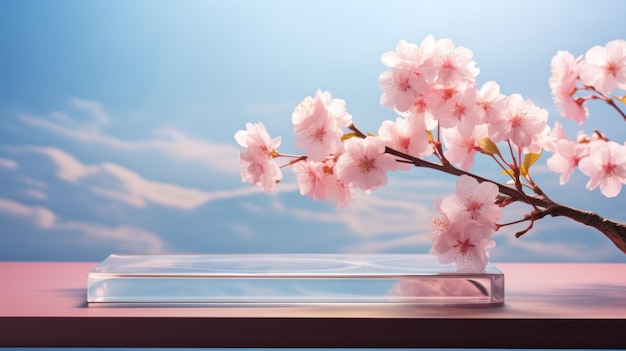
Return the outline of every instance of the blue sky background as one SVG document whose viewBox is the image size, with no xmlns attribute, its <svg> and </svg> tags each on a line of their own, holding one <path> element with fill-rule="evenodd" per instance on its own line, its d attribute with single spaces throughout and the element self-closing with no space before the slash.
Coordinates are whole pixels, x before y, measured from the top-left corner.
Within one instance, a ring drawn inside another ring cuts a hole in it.
<svg viewBox="0 0 626 351">
<path fill-rule="evenodd" d="M 433 215 L 434 201 L 454 191 L 454 178 L 422 169 L 393 175 L 389 185 L 370 195 L 360 194 L 349 209 L 338 211 L 331 205 L 300 197 L 290 170 L 274 194 L 265 194 L 241 182 L 234 133 L 248 122 L 263 121 L 273 136 L 283 135 L 282 152 L 295 152 L 290 121 L 294 106 L 319 88 L 347 101 L 347 107 L 361 130 L 376 131 L 383 120 L 396 118 L 394 112 L 379 105 L 378 75 L 385 69 L 379 57 L 402 39 L 418 44 L 428 33 L 471 49 L 480 71 L 479 84 L 496 79 L 505 94 L 520 93 L 550 112 L 550 124 L 560 119 L 571 136 L 580 128 L 572 122 L 562 120 L 552 103 L 548 82 L 551 58 L 559 49 L 582 55 L 589 47 L 626 36 L 623 20 L 626 3 L 618 1 L 314 1 L 18 1 L 0 0 L 0 260 L 101 260 L 113 252 L 190 252 L 213 253 L 277 252 L 378 252 L 427 253 L 428 218 Z M 596 231 L 564 219 L 547 219 L 538 222 L 535 229 L 520 240 L 513 238 L 514 229 L 497 232 L 493 261 L 597 261 L 626 262 L 626 256 Z M 587 179 L 577 172 L 565 187 L 558 186 L 558 175 L 547 170 L 544 156 L 534 168 L 537 180 L 554 199 L 625 222 L 625 191 L 613 200 L 584 188 Z M 615 113 L 595 103 L 586 131 L 601 130 L 622 143 L 626 125 Z M 492 164 L 478 161 L 473 171 L 499 179 L 500 174 Z M 516 219 L 528 210 L 520 205 L 505 212 L 508 219 Z"/>
</svg>

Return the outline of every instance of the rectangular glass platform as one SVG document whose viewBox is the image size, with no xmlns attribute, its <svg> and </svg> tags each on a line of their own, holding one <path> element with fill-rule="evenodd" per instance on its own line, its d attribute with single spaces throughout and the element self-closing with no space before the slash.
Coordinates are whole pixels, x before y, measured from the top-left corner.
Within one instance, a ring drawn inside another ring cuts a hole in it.
<svg viewBox="0 0 626 351">
<path fill-rule="evenodd" d="M 88 274 L 88 303 L 93 304 L 111 303 L 184 304 L 280 304 L 343 303 L 449 304 L 500 304 L 504 302 L 504 275 L 491 263 L 480 273 L 458 272 L 453 265 L 441 265 L 434 256 L 419 254 L 197 254 L 132 255 L 112 254 Z"/>
</svg>

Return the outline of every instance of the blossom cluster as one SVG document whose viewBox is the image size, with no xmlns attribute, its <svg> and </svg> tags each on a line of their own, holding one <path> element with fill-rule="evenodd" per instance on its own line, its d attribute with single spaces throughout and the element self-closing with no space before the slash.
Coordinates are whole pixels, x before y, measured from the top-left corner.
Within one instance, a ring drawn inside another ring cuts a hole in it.
<svg viewBox="0 0 626 351">
<path fill-rule="evenodd" d="M 403 41 L 399 42 L 394 52 L 387 52 L 382 57 L 382 63 L 390 68 L 379 76 L 379 84 L 383 92 L 380 103 L 393 109 L 408 122 L 403 125 L 397 122 L 395 128 L 388 124 L 383 127 L 397 130 L 395 137 L 385 140 L 393 147 L 413 155 L 423 156 L 430 152 L 422 140 L 427 140 L 427 134 L 436 128 L 440 128 L 447 149 L 444 155 L 448 161 L 467 171 L 471 168 L 476 151 L 480 151 L 478 140 L 489 137 L 493 142 L 510 141 L 516 148 L 537 151 L 541 148 L 540 144 L 547 133 L 547 111 L 539 108 L 530 100 L 525 100 L 519 93 L 508 96 L 501 94 L 499 85 L 491 80 L 477 89 L 476 80 L 479 70 L 472 58 L 472 51 L 463 47 L 456 47 L 450 39 L 436 40 L 430 35 L 419 46 Z M 421 147 L 408 150 L 404 146 L 418 143 Z"/>
<path fill-rule="evenodd" d="M 296 175 L 301 194 L 315 200 L 329 200 L 342 209 L 349 204 L 357 189 L 368 193 L 388 183 L 387 173 L 420 165 L 417 160 L 434 159 L 441 171 L 460 175 L 455 193 L 438 202 L 431 238 L 433 254 L 443 263 L 454 263 L 461 269 L 481 270 L 486 266 L 489 249 L 496 244 L 489 238 L 500 226 L 501 208 L 516 200 L 529 198 L 521 190 L 524 186 L 542 194 L 530 176 L 529 169 L 545 148 L 555 154 L 547 161 L 550 168 L 562 174 L 560 183 L 565 183 L 575 166 L 591 177 L 588 188 L 599 187 L 605 196 L 615 196 L 626 179 L 626 146 L 609 141 L 600 133 L 593 137 L 580 136 L 576 142 L 567 140 L 559 123 L 552 130 L 547 124 L 548 112 L 518 94 L 503 95 L 497 82 L 490 81 L 477 88 L 476 79 L 479 72 L 470 49 L 455 46 L 450 39 L 437 40 L 429 35 L 418 45 L 400 40 L 395 50 L 382 55 L 382 62 L 387 68 L 378 78 L 382 94 L 379 103 L 396 111 L 396 119 L 383 121 L 377 133 L 364 134 L 354 125 L 344 100 L 333 98 L 330 92 L 318 90 L 314 96 L 305 98 L 292 113 L 296 147 L 304 151 L 301 155 L 279 153 L 280 138 L 271 138 L 262 123 L 248 124 L 247 129 L 236 132 L 235 137 L 241 147 L 242 180 L 270 192 L 282 178 L 281 168 L 290 166 Z M 592 48 L 583 59 L 575 59 L 569 54 L 560 51 L 552 61 L 553 77 L 549 80 L 555 100 L 565 114 L 578 121 L 586 119 L 585 98 L 574 97 L 577 82 L 581 80 L 583 89 L 590 89 L 604 97 L 614 89 L 626 87 L 626 41 L 611 42 L 603 49 Z M 469 174 L 477 154 L 484 154 L 493 159 L 502 172 L 518 190 L 518 198 L 504 201 L 498 196 L 502 188 L 495 183 Z M 502 153 L 497 143 L 505 145 Z M 288 160 L 279 165 L 278 158 Z"/>
<path fill-rule="evenodd" d="M 431 220 L 431 233 L 430 238 L 432 246 L 430 253 L 439 257 L 440 263 L 455 263 L 460 270 L 482 270 L 488 262 L 488 250 L 496 245 L 490 238 L 497 228 L 497 222 L 501 217 L 501 207 L 495 203 L 499 192 L 495 184 L 488 182 L 479 183 L 474 179 L 466 175 L 461 175 L 458 180 L 456 192 L 437 202 L 436 211 L 438 216 Z"/>
<path fill-rule="evenodd" d="M 576 58 L 568 51 L 559 51 L 553 58 L 551 64 L 552 76 L 549 81 L 554 101 L 560 107 L 561 115 L 580 124 L 587 120 L 589 113 L 586 103 L 592 100 L 603 100 L 610 104 L 615 104 L 610 96 L 616 89 L 626 90 L 626 40 L 614 40 L 603 46 L 595 46 L 588 50 L 585 55 Z M 590 178 L 586 187 L 591 190 L 599 186 L 602 194 L 608 197 L 617 196 L 626 180 L 626 146 L 610 140 L 607 136 L 597 131 L 591 137 L 580 131 L 575 139 L 568 139 L 558 121 L 551 133 L 553 141 L 544 145 L 544 149 L 554 154 L 547 160 L 548 167 L 553 171 L 561 174 L 559 184 L 564 185 L 577 167 L 584 174 Z"/>
</svg>

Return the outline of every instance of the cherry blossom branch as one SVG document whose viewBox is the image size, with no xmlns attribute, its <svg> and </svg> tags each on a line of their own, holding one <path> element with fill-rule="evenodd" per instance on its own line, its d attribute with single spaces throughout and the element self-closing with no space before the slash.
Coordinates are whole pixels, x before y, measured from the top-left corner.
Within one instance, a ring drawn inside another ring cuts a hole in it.
<svg viewBox="0 0 626 351">
<path fill-rule="evenodd" d="M 567 217 L 577 222 L 594 228 L 601 232 L 615 244 L 622 252 L 626 253 L 626 224 L 610 220 L 590 211 L 586 211 L 563 205 L 555 203 L 553 205 L 535 216 L 536 220 L 542 218 L 548 215 L 552 217 Z"/>
<path fill-rule="evenodd" d="M 593 91 L 597 93 L 599 95 L 591 95 L 590 98 L 593 99 L 599 99 L 605 101 L 606 103 L 617 111 L 626 122 L 626 113 L 619 108 L 619 107 L 611 97 L 597 90 L 596 88 L 590 87 Z"/>
<path fill-rule="evenodd" d="M 621 115 L 625 122 L 626 120 L 626 113 L 620 109 L 614 101 L 614 100 L 609 98 L 609 100 L 606 100 L 607 104 L 612 107 Z"/>
<path fill-rule="evenodd" d="M 514 235 L 519 237 L 530 231 L 536 222 L 547 216 L 568 218 L 596 229 L 609 238 L 622 252 L 626 253 L 626 224 L 606 219 L 595 213 L 563 205 L 550 199 L 531 177 L 529 170 L 542 153 L 522 150 L 546 150 L 554 154 L 548 161 L 548 168 L 561 174 L 560 183 L 565 183 L 576 167 L 591 179 L 586 188 L 592 190 L 599 186 L 604 196 L 613 197 L 619 193 L 626 178 L 623 162 L 626 146 L 610 140 L 597 130 L 592 137 L 582 136 L 574 140 L 567 139 L 562 127 L 556 125 L 552 131 L 547 128 L 548 112 L 518 94 L 502 95 L 498 84 L 493 81 L 487 82 L 478 90 L 475 79 L 478 73 L 471 51 L 463 47 L 455 47 L 449 39 L 436 40 L 428 35 L 420 46 L 400 40 L 394 52 L 384 53 L 382 62 L 389 68 L 380 75 L 378 81 L 383 91 L 380 101 L 383 106 L 392 108 L 402 116 L 393 121 L 384 121 L 376 135 L 363 133 L 355 127 L 342 99 L 333 99 L 330 92 L 317 91 L 315 97 L 306 97 L 295 109 L 292 116 L 298 147 L 307 150 L 303 156 L 280 154 L 276 150 L 280 144 L 280 138 L 271 139 L 262 123 L 246 125 L 246 130 L 235 132 L 235 139 L 245 150 L 239 155 L 243 166 L 242 180 L 262 187 L 263 191 L 271 191 L 282 177 L 281 168 L 291 166 L 296 173 L 302 194 L 316 200 L 332 200 L 340 208 L 348 205 L 354 189 L 372 191 L 387 182 L 386 172 L 397 170 L 400 163 L 431 169 L 458 177 L 457 192 L 441 200 L 436 207 L 441 224 L 433 227 L 431 252 L 443 263 L 454 263 L 461 269 L 483 269 L 488 261 L 487 251 L 494 243 L 488 238 L 498 229 L 523 223 L 527 226 Z M 626 103 L 626 96 L 610 96 L 615 87 L 623 90 L 626 81 L 621 73 L 626 67 L 626 41 L 614 40 L 603 47 L 595 46 L 579 59 L 568 52 L 560 50 L 551 62 L 552 76 L 549 81 L 552 94 L 564 117 L 582 124 L 590 113 L 584 104 L 591 100 L 602 100 L 614 109 L 626 122 L 626 113 L 617 103 Z M 491 156 L 507 177 L 500 183 L 469 172 L 477 152 Z M 519 220 L 498 224 L 502 208 L 517 201 L 533 208 Z M 282 167 L 273 159 L 281 155 L 291 159 Z M 504 142 L 508 147 L 502 154 L 495 142 Z M 584 97 L 573 96 L 581 90 L 587 91 Z M 429 155 L 428 160 L 410 155 Z"/>
<path fill-rule="evenodd" d="M 464 171 L 449 164 L 447 165 L 440 165 L 409 155 L 388 147 L 387 146 L 385 152 L 392 155 L 405 159 L 417 167 L 421 167 L 433 169 L 445 173 L 457 176 L 467 175 L 475 179 L 479 182 L 490 182 L 495 184 L 498 188 L 500 193 L 507 195 L 517 201 L 540 207 L 549 207 L 554 203 L 541 197 L 524 196 L 521 191 L 514 188 L 509 187 L 505 185 L 469 172 Z"/>
<path fill-rule="evenodd" d="M 303 155 L 304 156 L 300 156 L 291 160 L 287 163 L 283 165 L 280 166 L 280 168 L 284 168 L 289 167 L 301 161 L 303 161 L 307 159 L 307 156 Z M 289 157 L 293 157 L 291 156 L 286 156 Z M 286 155 L 282 155 L 280 156 L 284 156 Z"/>
<path fill-rule="evenodd" d="M 530 220 L 532 225 L 515 235 L 518 237 L 529 231 L 535 221 L 549 215 L 552 217 L 566 217 L 583 224 L 594 228 L 603 233 L 608 239 L 612 241 L 617 248 L 626 254 L 626 224 L 621 223 L 607 219 L 593 212 L 581 210 L 558 203 L 552 200 L 531 180 L 531 185 L 533 190 L 538 196 L 532 196 L 527 194 L 521 189 L 516 189 L 472 173 L 461 170 L 448 163 L 440 165 L 401 152 L 392 148 L 386 147 L 385 152 L 403 159 L 417 167 L 427 168 L 457 176 L 466 175 L 475 179 L 479 182 L 490 182 L 494 184 L 498 187 L 500 193 L 506 195 L 511 199 L 533 206 L 535 209 L 528 217 L 521 221 Z M 353 131 L 357 137 L 366 138 L 366 134 L 360 131 L 357 127 L 352 124 L 348 128 Z"/>
<path fill-rule="evenodd" d="M 531 196 L 519 190 L 482 177 L 475 174 L 458 169 L 450 165 L 439 165 L 398 151 L 391 148 L 387 147 L 385 152 L 404 159 L 411 162 L 414 166 L 428 168 L 456 176 L 467 175 L 474 178 L 479 182 L 490 182 L 496 185 L 501 193 L 507 195 L 517 201 L 525 203 L 537 208 L 543 208 L 544 210 L 535 210 L 528 219 L 533 222 L 549 215 L 553 217 L 566 217 L 583 224 L 594 228 L 600 231 L 612 241 L 617 248 L 626 254 L 626 225 L 615 221 L 609 220 L 593 212 L 586 211 L 563 205 L 554 201 L 543 195 Z M 528 231 L 532 226 L 526 229 L 528 230 L 518 233 L 518 237 Z M 544 193 L 539 188 L 539 192 Z"/>
</svg>

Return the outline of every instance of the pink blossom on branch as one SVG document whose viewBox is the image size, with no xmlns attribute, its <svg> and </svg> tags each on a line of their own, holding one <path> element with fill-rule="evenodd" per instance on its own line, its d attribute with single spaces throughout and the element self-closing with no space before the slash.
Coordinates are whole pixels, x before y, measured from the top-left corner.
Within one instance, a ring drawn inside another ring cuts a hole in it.
<svg viewBox="0 0 626 351">
<path fill-rule="evenodd" d="M 459 270 L 478 271 L 484 270 L 488 260 L 488 250 L 496 245 L 490 238 L 497 228 L 496 222 L 501 218 L 501 208 L 494 203 L 499 192 L 495 184 L 488 182 L 479 183 L 473 178 L 463 174 L 457 181 L 457 192 L 447 196 L 441 201 L 436 203 L 436 211 L 438 215 L 432 222 L 432 229 L 430 237 L 432 245 L 430 253 L 438 257 L 440 263 L 454 263 Z"/>
<path fill-rule="evenodd" d="M 464 219 L 450 223 L 447 227 L 437 238 L 430 251 L 431 254 L 437 256 L 440 263 L 448 264 L 453 262 L 460 271 L 481 271 L 485 269 L 488 261 L 488 250 L 495 246 L 495 242 L 489 238 L 495 230 L 481 222 L 469 219 Z"/>
<path fill-rule="evenodd" d="M 608 95 L 617 87 L 626 90 L 626 41 L 622 40 L 617 40 L 607 43 L 605 47 L 599 46 L 594 46 L 586 52 L 584 61 L 581 65 L 580 70 L 580 78 L 583 84 L 588 86 L 592 86 L 600 92 Z"/>
<path fill-rule="evenodd" d="M 436 216 L 431 218 L 430 219 L 430 224 L 431 230 L 429 235 L 429 239 L 432 245 L 435 243 L 440 235 L 447 230 L 451 222 L 448 218 L 445 212 L 441 211 L 441 200 L 437 199 L 435 203 L 435 210 Z"/>
<path fill-rule="evenodd" d="M 588 143 L 583 144 L 565 139 L 560 139 L 555 144 L 556 149 L 554 154 L 546 161 L 549 169 L 557 173 L 561 173 L 560 180 L 560 185 L 564 185 L 569 179 L 574 170 L 578 165 L 581 159 L 587 156 L 588 150 Z"/>
<path fill-rule="evenodd" d="M 278 165 L 274 160 L 276 150 L 279 146 L 281 141 L 280 137 L 271 139 L 263 123 L 260 122 L 256 124 L 246 123 L 246 130 L 237 131 L 234 136 L 239 145 L 245 149 L 238 154 L 242 165 L 242 181 L 251 183 L 252 185 L 261 186 L 263 191 L 267 192 L 273 190 L 276 183 L 282 179 L 282 173 Z"/>
<path fill-rule="evenodd" d="M 333 171 L 334 161 L 328 160 L 321 162 L 308 161 L 304 160 L 296 163 L 291 167 L 296 175 L 300 190 L 300 194 L 308 197 L 314 200 L 330 200 L 336 204 L 338 208 L 343 208 L 348 205 L 354 194 L 354 190 L 352 184 L 346 184 L 339 180 Z"/>
<path fill-rule="evenodd" d="M 359 138 L 351 138 L 345 142 L 345 152 L 338 159 L 334 169 L 337 173 L 338 179 L 345 183 L 352 183 L 356 187 L 366 191 L 371 191 L 387 184 L 388 180 L 386 173 L 389 171 L 394 171 L 399 168 L 394 156 L 385 153 L 385 144 L 381 140 L 374 137 L 368 137 L 363 139 Z"/>
<path fill-rule="evenodd" d="M 343 150 L 343 143 L 341 139 L 343 132 L 342 128 L 349 126 L 352 122 L 352 116 L 346 112 L 345 101 L 340 99 L 332 99 L 331 93 L 318 90 L 315 97 L 307 97 L 298 105 L 292 115 L 292 121 L 296 135 L 295 146 L 306 151 L 306 155 L 313 161 L 321 161 L 330 154 L 341 153 Z"/>
<path fill-rule="evenodd" d="M 593 227 L 605 234 L 621 251 L 626 252 L 626 225 L 557 203 L 550 199 L 530 176 L 529 169 L 544 149 L 554 154 L 548 161 L 548 167 L 561 174 L 560 183 L 564 184 L 576 167 L 591 178 L 586 187 L 593 189 L 599 186 L 604 196 L 616 196 L 626 181 L 626 146 L 609 141 L 598 131 L 590 137 L 580 134 L 577 141 L 569 141 L 558 122 L 551 131 L 547 124 L 548 113 L 520 95 L 504 96 L 495 82 L 488 82 L 477 91 L 475 80 L 478 71 L 469 50 L 456 46 L 449 39 L 437 40 L 428 35 L 419 46 L 400 40 L 394 52 L 385 53 L 381 61 L 390 68 L 379 76 L 379 83 L 383 91 L 380 104 L 393 108 L 403 117 L 383 122 L 376 137 L 362 132 L 352 124 L 352 116 L 345 111 L 345 101 L 332 98 L 329 92 L 317 91 L 315 96 L 304 99 L 292 114 L 297 147 L 305 150 L 303 157 L 278 154 L 279 138 L 271 139 L 262 124 L 247 124 L 247 130 L 237 132 L 235 137 L 243 149 L 239 156 L 243 166 L 242 179 L 270 191 L 283 176 L 274 158 L 281 156 L 293 158 L 286 165 L 293 167 L 302 194 L 316 200 L 331 200 L 340 208 L 348 205 L 356 188 L 369 192 L 388 183 L 387 174 L 409 164 L 459 176 L 455 193 L 438 202 L 431 236 L 432 252 L 443 263 L 454 263 L 462 270 L 483 270 L 487 262 L 489 250 L 495 243 L 489 238 L 500 227 L 529 222 L 528 227 L 515 235 L 521 236 L 532 228 L 534 222 L 549 215 L 564 216 Z M 584 105 L 586 100 L 600 98 L 626 117 L 606 94 L 615 88 L 626 88 L 626 42 L 620 40 L 590 49 L 583 60 L 561 51 L 551 60 L 552 76 L 549 81 L 554 99 L 566 117 L 581 123 L 586 120 L 588 112 Z M 506 185 L 469 173 L 477 150 L 492 155 L 499 168 L 510 168 L 521 176 L 512 178 L 514 186 Z M 514 202 L 530 205 L 533 209 L 520 220 L 499 224 L 502 208 Z M 588 97 L 575 97 L 575 92 L 584 90 L 592 92 Z M 504 142 L 507 153 L 501 154 L 496 142 Z M 344 134 L 346 127 L 354 133 Z M 434 162 L 426 158 L 434 154 Z"/>
<path fill-rule="evenodd" d="M 478 141 L 483 138 L 487 137 L 487 124 L 483 124 L 475 126 L 470 136 L 465 137 L 461 135 L 457 129 L 444 129 L 442 133 L 443 141 L 447 148 L 444 155 L 450 163 L 457 165 L 464 171 L 468 171 L 472 168 L 477 150 L 480 151 L 480 147 Z"/>
<path fill-rule="evenodd" d="M 385 145 L 409 155 L 419 157 L 423 153 L 429 149 L 429 138 L 424 121 L 418 124 L 417 118 L 410 119 L 398 117 L 395 122 L 391 121 L 384 121 L 379 129 L 378 134 L 379 139 L 383 141 Z M 398 166 L 405 171 L 409 169 L 413 166 L 407 163 L 402 163 Z"/>
<path fill-rule="evenodd" d="M 301 195 L 306 196 L 314 200 L 327 200 L 329 197 L 329 189 L 327 185 L 328 181 L 327 180 L 328 175 L 324 170 L 325 165 L 324 162 L 319 162 L 304 160 L 297 162 L 292 166 L 292 169 L 296 175 Z"/>
<path fill-rule="evenodd" d="M 424 59 L 423 50 L 415 44 L 409 43 L 405 40 L 400 40 L 396 46 L 395 51 L 391 51 L 384 53 L 381 57 L 381 61 L 385 66 L 393 68 L 412 68 L 417 69 Z"/>
<path fill-rule="evenodd" d="M 470 219 L 482 222 L 495 229 L 496 223 L 501 217 L 501 208 L 495 203 L 499 190 L 496 184 L 489 182 L 483 182 L 479 184 L 477 180 L 467 175 L 461 175 L 458 179 L 455 193 L 443 199 L 440 205 L 441 211 L 453 222 L 465 219 Z"/>
<path fill-rule="evenodd" d="M 397 111 L 400 115 L 407 118 L 410 124 L 418 126 L 423 126 L 429 131 L 435 129 L 438 125 L 438 121 L 434 117 L 431 110 L 434 106 L 434 103 L 430 97 L 433 92 L 429 89 L 424 91 L 423 93 L 416 97 L 411 107 L 407 111 L 403 112 Z"/>
<path fill-rule="evenodd" d="M 440 128 L 456 128 L 462 136 L 470 136 L 475 126 L 479 124 L 478 106 L 476 104 L 476 100 L 478 93 L 474 85 L 464 87 L 460 84 L 459 86 L 449 87 L 436 90 L 439 102 L 437 108 L 433 112 L 434 117 L 438 120 Z"/>
<path fill-rule="evenodd" d="M 410 68 L 401 67 L 391 69 L 383 72 L 379 77 L 378 82 L 383 93 L 380 100 L 382 106 L 394 108 L 401 112 L 407 111 L 412 106 L 414 101 L 426 87 L 426 83 L 421 75 L 417 72 Z"/>
<path fill-rule="evenodd" d="M 443 86 L 460 83 L 469 85 L 473 85 L 480 70 L 475 66 L 476 64 L 472 59 L 473 54 L 470 50 L 464 47 L 456 47 L 452 41 L 448 39 L 441 39 L 436 42 L 429 60 L 424 63 L 424 70 L 426 75 L 432 77 L 434 83 Z"/>
<path fill-rule="evenodd" d="M 591 178 L 587 184 L 587 188 L 592 190 L 599 186 L 602 194 L 608 197 L 614 197 L 618 195 L 621 190 L 622 184 L 626 183 L 626 146 L 610 141 L 606 142 L 599 140 L 591 143 L 589 149 L 589 156 L 583 159 L 579 163 L 579 167 L 580 171 Z"/>
<path fill-rule="evenodd" d="M 507 107 L 504 113 L 493 117 L 488 121 L 489 125 L 488 130 L 490 138 L 495 142 L 504 141 L 509 139 L 516 145 L 521 148 L 529 146 L 533 143 L 533 136 L 540 134 L 546 130 L 548 113 L 546 110 L 538 108 L 530 99 L 524 101 L 521 95 L 517 94 L 513 94 L 508 97 Z"/>
<path fill-rule="evenodd" d="M 504 113 L 507 106 L 507 101 L 506 96 L 500 93 L 500 86 L 494 81 L 490 81 L 484 84 L 483 84 L 478 93 L 476 103 L 478 107 L 477 111 L 479 119 L 479 123 L 486 123 L 488 120 L 497 119 L 500 114 Z"/>
<path fill-rule="evenodd" d="M 549 83 L 554 101 L 560 108 L 562 116 L 575 121 L 579 124 L 584 123 L 588 115 L 588 109 L 583 106 L 584 99 L 573 97 L 577 89 L 577 84 L 582 58 L 576 58 L 570 53 L 566 51 L 558 51 L 551 61 L 551 67 L 552 75 L 549 80 Z"/>
</svg>

